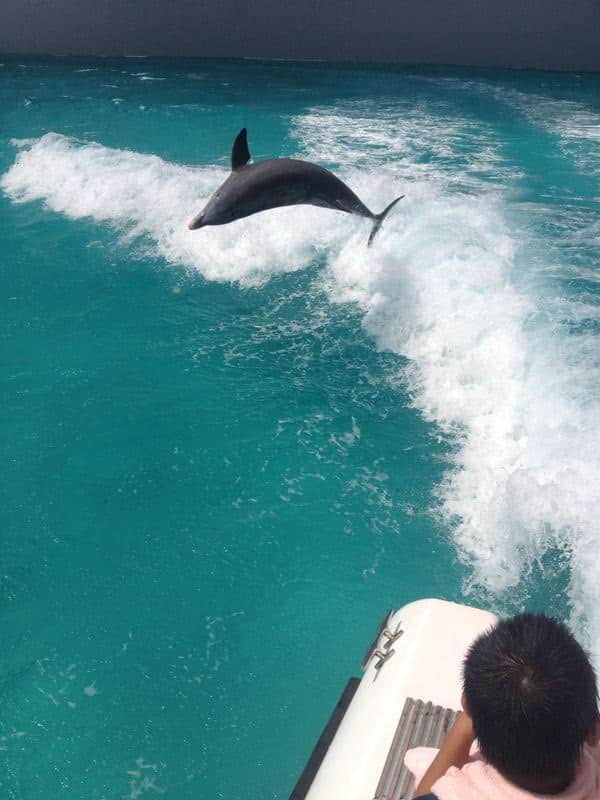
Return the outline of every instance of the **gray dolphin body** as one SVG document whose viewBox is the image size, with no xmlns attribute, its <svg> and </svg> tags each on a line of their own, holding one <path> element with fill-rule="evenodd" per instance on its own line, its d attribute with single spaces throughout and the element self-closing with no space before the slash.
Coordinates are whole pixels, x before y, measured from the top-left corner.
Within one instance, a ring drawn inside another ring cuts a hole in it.
<svg viewBox="0 0 600 800">
<path fill-rule="evenodd" d="M 396 198 L 379 214 L 373 213 L 347 185 L 328 170 L 316 164 L 298 159 L 280 158 L 249 164 L 250 156 L 247 143 L 247 135 L 245 127 L 236 137 L 232 151 L 232 172 L 210 199 L 205 207 L 189 224 L 189 229 L 194 230 L 211 225 L 222 225 L 258 212 L 278 207 L 302 204 L 309 204 L 342 211 L 371 219 L 374 223 L 368 242 L 369 246 L 389 211 L 403 196 Z"/>
</svg>

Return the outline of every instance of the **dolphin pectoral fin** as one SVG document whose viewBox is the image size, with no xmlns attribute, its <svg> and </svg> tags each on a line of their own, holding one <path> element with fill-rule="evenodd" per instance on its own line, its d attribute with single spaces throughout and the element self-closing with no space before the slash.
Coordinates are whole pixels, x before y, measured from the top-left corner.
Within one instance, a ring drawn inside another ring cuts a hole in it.
<svg viewBox="0 0 600 800">
<path fill-rule="evenodd" d="M 373 240 L 380 228 L 385 218 L 389 212 L 400 200 L 404 198 L 404 195 L 398 197 L 394 200 L 379 214 L 374 215 L 374 224 L 370 235 L 368 241 L 368 246 L 371 245 Z"/>
<path fill-rule="evenodd" d="M 243 128 L 236 137 L 233 144 L 231 162 L 232 160 L 232 172 L 239 169 L 247 164 L 251 157 L 249 151 L 247 141 L 247 132 L 246 128 Z"/>
</svg>

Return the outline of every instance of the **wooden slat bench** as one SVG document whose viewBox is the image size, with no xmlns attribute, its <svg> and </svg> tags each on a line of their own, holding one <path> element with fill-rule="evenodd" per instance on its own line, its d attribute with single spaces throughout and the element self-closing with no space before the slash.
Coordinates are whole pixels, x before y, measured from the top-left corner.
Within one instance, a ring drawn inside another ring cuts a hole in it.
<svg viewBox="0 0 600 800">
<path fill-rule="evenodd" d="M 418 746 L 439 747 L 458 716 L 460 712 L 414 699 L 408 698 L 406 702 L 387 757 L 373 800 L 411 800 L 415 789 L 413 776 L 404 765 L 404 759 L 407 749 Z"/>
</svg>

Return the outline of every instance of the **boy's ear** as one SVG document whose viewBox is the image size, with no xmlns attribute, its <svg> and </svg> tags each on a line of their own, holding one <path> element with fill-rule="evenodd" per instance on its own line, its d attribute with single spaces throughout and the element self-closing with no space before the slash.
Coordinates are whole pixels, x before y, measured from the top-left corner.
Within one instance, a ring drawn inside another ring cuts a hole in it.
<svg viewBox="0 0 600 800">
<path fill-rule="evenodd" d="M 586 743 L 591 747 L 595 747 L 600 741 L 600 719 L 597 719 L 591 728 L 586 739 Z"/>
</svg>

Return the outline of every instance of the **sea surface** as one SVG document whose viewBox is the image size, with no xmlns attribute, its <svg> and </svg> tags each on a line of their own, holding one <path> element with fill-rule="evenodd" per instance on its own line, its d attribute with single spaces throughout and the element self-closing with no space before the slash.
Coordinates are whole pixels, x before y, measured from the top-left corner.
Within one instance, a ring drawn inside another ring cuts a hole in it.
<svg viewBox="0 0 600 800">
<path fill-rule="evenodd" d="M 0 486 L 0 795 L 7 800 L 150 800 L 265 800 L 287 798 L 348 676 L 358 673 L 361 657 L 385 609 L 433 595 L 502 612 L 539 608 L 569 621 L 600 664 L 600 75 L 517 71 L 221 61 L 0 58 L 0 304 L 2 480 Z M 190 232 L 185 225 L 228 174 L 232 139 L 244 125 L 255 160 L 284 155 L 311 159 L 337 171 L 375 212 L 404 193 L 369 250 L 369 221 L 309 206 L 274 210 L 222 227 Z"/>
</svg>

